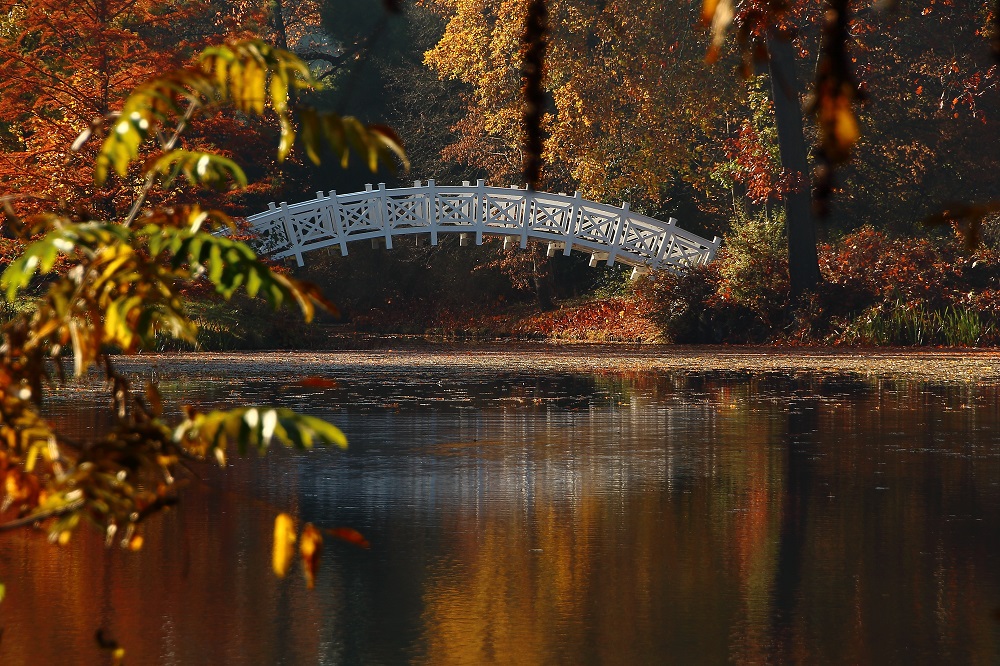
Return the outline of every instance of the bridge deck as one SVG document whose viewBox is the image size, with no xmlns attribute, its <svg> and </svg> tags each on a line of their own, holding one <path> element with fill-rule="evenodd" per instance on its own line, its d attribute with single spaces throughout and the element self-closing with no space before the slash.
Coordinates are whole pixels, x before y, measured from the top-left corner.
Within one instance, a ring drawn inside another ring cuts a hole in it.
<svg viewBox="0 0 1000 666">
<path fill-rule="evenodd" d="M 248 217 L 252 229 L 261 239 L 261 251 L 277 258 L 293 257 L 303 266 L 303 253 L 337 245 L 342 255 L 348 255 L 347 243 L 358 240 L 377 239 L 391 250 L 394 236 L 427 234 L 435 246 L 441 233 L 461 233 L 463 241 L 474 236 L 476 244 L 482 244 L 484 235 L 501 235 L 518 242 L 523 249 L 530 238 L 548 241 L 550 256 L 560 249 L 568 256 L 574 248 L 591 252 L 593 265 L 604 259 L 609 266 L 619 262 L 636 267 L 638 272 L 706 263 L 712 260 L 721 240 L 717 237 L 711 241 L 679 228 L 672 217 L 667 223 L 630 211 L 627 203 L 620 208 L 582 199 L 579 193 L 571 196 L 509 188 L 487 187 L 482 179 L 474 185 L 440 186 L 429 180 L 425 186 L 418 181 L 411 187 L 386 189 L 384 182 L 374 188 L 369 184 L 364 192 L 342 195 L 319 192 L 315 199 L 293 204 L 270 204 L 267 211 Z"/>
</svg>

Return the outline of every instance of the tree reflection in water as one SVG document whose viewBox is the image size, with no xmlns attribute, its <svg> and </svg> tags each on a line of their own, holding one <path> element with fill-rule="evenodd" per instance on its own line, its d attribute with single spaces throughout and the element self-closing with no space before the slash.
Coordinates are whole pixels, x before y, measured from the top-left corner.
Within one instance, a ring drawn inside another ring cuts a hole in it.
<svg viewBox="0 0 1000 666">
<path fill-rule="evenodd" d="M 5 534 L 0 557 L 9 596 L 0 607 L 2 663 L 55 663 L 67 655 L 99 661 L 93 633 L 100 626 L 124 644 L 133 663 L 719 663 L 994 662 L 1000 655 L 998 536 L 1000 532 L 1000 403 L 997 388 L 814 375 L 481 373 L 399 368 L 367 373 L 329 367 L 338 384 L 321 389 L 289 388 L 293 374 L 254 375 L 249 361 L 214 377 L 164 375 L 198 390 L 204 407 L 241 399 L 304 406 L 342 426 L 352 442 L 347 455 L 320 451 L 239 460 L 224 478 L 206 466 L 179 509 L 163 517 L 140 553 L 122 553 L 87 537 L 64 549 L 51 549 L 31 534 Z M 281 582 L 268 574 L 271 520 L 284 508 L 318 524 L 356 526 L 373 543 L 370 552 L 330 545 L 314 592 L 292 577 Z M 74 419 L 78 427 L 100 428 L 69 397 L 53 406 L 54 419 Z"/>
</svg>

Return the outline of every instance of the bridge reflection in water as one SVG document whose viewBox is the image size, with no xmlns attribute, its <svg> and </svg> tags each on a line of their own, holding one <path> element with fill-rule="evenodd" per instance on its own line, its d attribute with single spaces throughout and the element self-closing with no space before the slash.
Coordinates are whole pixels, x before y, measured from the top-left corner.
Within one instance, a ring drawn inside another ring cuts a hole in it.
<svg viewBox="0 0 1000 666">
<path fill-rule="evenodd" d="M 424 186 L 417 180 L 412 187 L 393 188 L 367 186 L 364 192 L 344 194 L 318 192 L 315 199 L 293 204 L 270 204 L 267 211 L 248 217 L 251 228 L 261 239 L 261 250 L 277 258 L 295 257 L 301 267 L 305 252 L 338 245 L 343 256 L 348 254 L 347 243 L 366 239 L 392 249 L 394 236 L 429 235 L 431 245 L 437 245 L 441 233 L 460 233 L 463 246 L 473 237 L 477 245 L 482 244 L 484 235 L 505 236 L 505 248 L 517 243 L 524 249 L 529 238 L 548 242 L 549 257 L 560 251 L 567 257 L 574 248 L 591 253 L 591 267 L 604 260 L 610 266 L 618 262 L 633 266 L 633 276 L 651 271 L 708 263 L 714 258 L 721 239 L 708 240 L 676 226 L 675 218 L 665 222 L 630 211 L 627 203 L 620 207 L 584 200 L 578 192 L 571 196 L 511 188 L 487 187 L 482 179 L 472 186 L 467 180 L 462 186 L 439 186 L 431 179 Z"/>
</svg>

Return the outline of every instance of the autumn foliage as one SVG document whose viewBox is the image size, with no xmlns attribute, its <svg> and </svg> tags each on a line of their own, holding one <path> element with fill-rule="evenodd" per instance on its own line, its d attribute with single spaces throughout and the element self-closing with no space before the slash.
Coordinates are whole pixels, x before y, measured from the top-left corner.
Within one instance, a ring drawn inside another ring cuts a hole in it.
<svg viewBox="0 0 1000 666">
<path fill-rule="evenodd" d="M 0 178 L 4 191 L 79 203 L 102 216 L 111 216 L 129 207 L 137 184 L 126 179 L 113 188 L 95 189 L 90 167 L 95 152 L 89 144 L 77 153 L 70 149 L 78 135 L 93 123 L 117 109 L 131 89 L 154 74 L 178 67 L 208 44 L 246 32 L 261 15 L 239 3 L 219 3 L 208 0 L 180 3 L 158 0 L 104 0 L 80 3 L 42 0 L 6 5 L 0 20 L 0 57 L 5 63 L 0 89 Z"/>
<path fill-rule="evenodd" d="M 639 290 L 652 306 L 651 317 L 662 327 L 665 337 L 677 342 L 832 344 L 874 343 L 995 344 L 1000 337 L 1000 289 L 1000 254 L 985 246 L 970 254 L 959 239 L 896 237 L 866 226 L 835 243 L 821 245 L 819 256 L 824 281 L 808 303 L 796 309 L 790 308 L 784 286 L 786 267 L 779 258 L 765 256 L 754 259 L 742 270 L 733 270 L 734 264 L 746 263 L 745 258 L 725 252 L 718 262 L 675 275 L 665 274 L 648 281 Z M 945 329 L 917 340 L 881 335 L 876 328 L 893 320 L 938 321 L 938 328 L 946 328 L 948 319 L 976 319 L 978 332 L 974 339 L 951 338 Z"/>
</svg>

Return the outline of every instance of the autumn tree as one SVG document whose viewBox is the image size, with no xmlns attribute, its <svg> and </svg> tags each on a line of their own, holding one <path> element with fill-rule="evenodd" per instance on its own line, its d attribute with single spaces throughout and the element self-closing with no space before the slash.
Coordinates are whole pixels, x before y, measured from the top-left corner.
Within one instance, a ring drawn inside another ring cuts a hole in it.
<svg viewBox="0 0 1000 666">
<path fill-rule="evenodd" d="M 1000 140 L 1000 71 L 989 50 L 991 16 L 984 3 L 926 2 L 900 3 L 894 12 L 859 12 L 852 23 L 849 57 L 869 101 L 859 109 L 862 134 L 851 161 L 842 168 L 841 189 L 834 204 L 843 210 L 841 217 L 883 221 L 894 228 L 906 230 L 950 201 L 976 202 L 998 199 L 996 174 L 1000 168 L 1000 154 L 983 148 Z"/>
<path fill-rule="evenodd" d="M 949 199 L 988 198 L 996 188 L 989 162 L 995 158 L 981 150 L 983 140 L 997 135 L 997 64 L 990 56 L 990 40 L 997 41 L 997 17 L 988 5 L 941 0 L 856 6 L 844 0 L 755 1 L 735 4 L 728 0 L 705 0 L 705 22 L 711 21 L 713 36 L 708 59 L 724 48 L 726 28 L 732 24 L 745 71 L 765 65 L 780 79 L 782 68 L 793 72 L 794 56 L 809 64 L 815 80 L 803 88 L 802 106 L 812 113 L 815 131 L 806 138 L 814 146 L 813 201 L 820 214 L 848 227 L 869 223 L 907 228 Z"/>
<path fill-rule="evenodd" d="M 670 2 L 629 2 L 573 0 L 554 0 L 547 3 L 551 30 L 546 66 L 547 113 L 543 122 L 548 138 L 545 145 L 545 178 L 549 189 L 579 190 L 594 200 L 626 199 L 642 207 L 658 209 L 670 198 L 672 187 L 700 176 L 694 166 L 708 161 L 714 145 L 707 141 L 739 96 L 736 88 L 705 65 L 699 36 L 690 28 L 697 19 L 696 7 Z M 463 0 L 435 0 L 430 4 L 449 18 L 444 35 L 425 60 L 440 76 L 465 82 L 466 113 L 454 129 L 458 139 L 445 149 L 444 156 L 486 169 L 493 183 L 518 183 L 521 167 L 519 45 L 526 2 L 467 2 Z"/>
<path fill-rule="evenodd" d="M 0 89 L 0 181 L 7 192 L 21 192 L 56 200 L 72 200 L 93 209 L 97 215 L 110 216 L 129 208 L 141 183 L 127 177 L 112 188 L 96 189 L 87 165 L 95 156 L 89 145 L 78 153 L 71 150 L 74 139 L 97 119 L 104 118 L 120 105 L 128 91 L 153 74 L 175 68 L 207 44 L 254 29 L 257 14 L 251 6 L 207 0 L 177 2 L 170 0 L 97 0 L 93 2 L 68 3 L 49 0 L 4 3 L 0 17 L 0 57 L 5 63 Z M 231 120 L 216 127 L 222 134 L 234 132 Z"/>
</svg>

